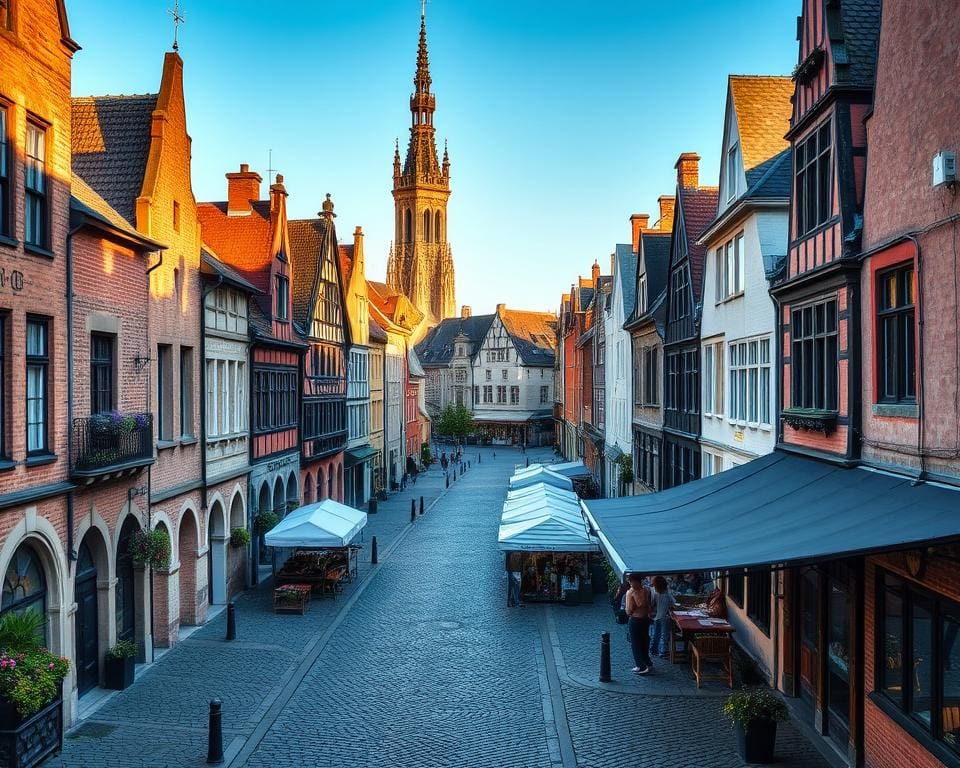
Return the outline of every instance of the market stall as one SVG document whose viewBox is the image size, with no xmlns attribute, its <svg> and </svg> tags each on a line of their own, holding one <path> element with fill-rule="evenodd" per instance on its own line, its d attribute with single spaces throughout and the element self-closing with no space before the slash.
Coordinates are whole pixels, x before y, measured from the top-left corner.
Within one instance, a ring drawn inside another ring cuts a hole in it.
<svg viewBox="0 0 960 768">
<path fill-rule="evenodd" d="M 340 583 L 354 579 L 357 572 L 357 556 L 360 546 L 355 541 L 367 523 L 367 515 L 363 512 L 329 499 L 321 502 L 300 507 L 282 520 L 265 535 L 265 544 L 273 548 L 275 585 L 309 585 L 315 594 L 336 596 Z M 277 560 L 283 560 L 282 568 L 276 571 Z"/>
<path fill-rule="evenodd" d="M 542 465 L 536 465 L 519 471 L 510 478 L 509 485 L 509 490 L 518 490 L 542 483 L 569 491 L 573 491 L 573 483 L 569 478 L 554 472 L 549 468 Z"/>
<path fill-rule="evenodd" d="M 498 538 L 498 548 L 506 554 L 506 567 L 511 579 L 519 582 L 520 599 L 527 601 L 562 601 L 571 603 L 592 601 L 591 559 L 599 550 L 598 543 L 589 533 L 578 504 L 567 498 L 558 497 L 553 489 L 547 488 L 518 498 L 510 499 L 505 503 Z"/>
</svg>

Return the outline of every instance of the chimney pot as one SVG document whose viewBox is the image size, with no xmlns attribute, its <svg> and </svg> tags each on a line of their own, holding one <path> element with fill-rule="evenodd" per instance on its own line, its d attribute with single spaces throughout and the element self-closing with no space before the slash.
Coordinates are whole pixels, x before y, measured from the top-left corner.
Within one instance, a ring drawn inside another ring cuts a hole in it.
<svg viewBox="0 0 960 768">
<path fill-rule="evenodd" d="M 504 303 L 498 303 L 496 306 L 496 310 L 498 314 L 506 309 L 506 304 Z"/>
<path fill-rule="evenodd" d="M 641 233 L 649 228 L 649 214 L 634 213 L 630 217 L 632 232 L 632 250 L 634 254 L 639 252 L 640 237 Z"/>
<path fill-rule="evenodd" d="M 260 186 L 262 179 L 258 173 L 249 171 L 249 164 L 240 164 L 240 172 L 227 173 L 226 177 L 228 181 L 228 194 L 227 213 L 232 216 L 243 215 L 248 215 L 252 210 L 251 202 L 260 200 Z"/>
<path fill-rule="evenodd" d="M 659 208 L 660 211 L 658 223 L 658 229 L 662 232 L 672 232 L 675 209 L 675 197 L 671 195 L 663 195 L 658 198 Z"/>
<path fill-rule="evenodd" d="M 699 186 L 699 164 L 700 156 L 695 153 L 687 152 L 680 155 L 675 166 L 678 173 L 678 183 L 681 188 L 689 188 Z"/>
<path fill-rule="evenodd" d="M 597 260 L 594 261 L 591 272 L 592 282 L 595 288 L 597 284 L 600 276 L 600 268 L 599 264 Z"/>
<path fill-rule="evenodd" d="M 471 306 L 467 305 L 462 305 L 461 310 L 461 318 L 466 319 L 472 317 L 472 311 Z"/>
</svg>

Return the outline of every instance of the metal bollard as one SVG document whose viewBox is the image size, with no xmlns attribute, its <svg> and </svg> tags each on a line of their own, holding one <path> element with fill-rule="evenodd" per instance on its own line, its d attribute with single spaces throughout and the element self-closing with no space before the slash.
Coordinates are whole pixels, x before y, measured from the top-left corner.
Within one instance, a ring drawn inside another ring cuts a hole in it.
<svg viewBox="0 0 960 768">
<path fill-rule="evenodd" d="M 610 636 L 609 632 L 601 632 L 601 650 L 600 667 L 599 682 L 611 682 Z"/>
<path fill-rule="evenodd" d="M 478 453 L 478 464 L 481 463 L 481 454 Z"/>
<path fill-rule="evenodd" d="M 416 503 L 414 499 L 411 499 L 411 505 L 410 518 L 412 522 L 416 520 Z"/>
<path fill-rule="evenodd" d="M 528 467 L 529 467 L 529 457 L 528 459 L 527 457 L 525 466 Z"/>
<path fill-rule="evenodd" d="M 424 513 L 424 497 L 420 495 L 419 500 L 419 514 L 422 516 Z"/>
<path fill-rule="evenodd" d="M 445 474 L 445 488 L 449 488 L 449 475 L 447 474 Z"/>
<path fill-rule="evenodd" d="M 378 564 L 378 544 L 376 536 L 373 536 L 371 543 L 371 564 L 374 565 Z"/>
<path fill-rule="evenodd" d="M 457 478 L 456 470 L 454 470 L 453 473 L 453 481 L 455 482 Z"/>
<path fill-rule="evenodd" d="M 226 639 L 228 641 L 233 641 L 236 637 L 236 629 L 235 606 L 231 600 L 227 607 L 227 616 Z"/>
<path fill-rule="evenodd" d="M 221 709 L 222 703 L 218 697 L 210 701 L 209 708 L 208 741 L 208 747 L 207 764 L 219 764 L 223 762 L 222 715 Z"/>
</svg>

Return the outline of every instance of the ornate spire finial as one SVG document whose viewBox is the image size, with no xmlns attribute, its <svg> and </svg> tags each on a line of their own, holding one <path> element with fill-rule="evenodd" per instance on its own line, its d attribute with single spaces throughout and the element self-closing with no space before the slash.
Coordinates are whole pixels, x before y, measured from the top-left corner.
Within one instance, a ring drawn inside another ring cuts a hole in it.
<svg viewBox="0 0 960 768">
<path fill-rule="evenodd" d="M 320 213 L 321 217 L 328 219 L 334 218 L 336 215 L 334 212 L 334 204 L 331 198 L 331 194 L 327 192 L 326 198 L 322 204 L 322 209 Z"/>
<path fill-rule="evenodd" d="M 178 51 L 179 48 L 178 39 L 179 26 L 185 22 L 185 16 L 181 11 L 179 5 L 179 0 L 174 0 L 174 7 L 167 12 L 172 16 L 174 25 L 174 38 L 172 46 L 172 51 Z"/>
<path fill-rule="evenodd" d="M 416 73 L 414 80 L 417 93 L 429 93 L 431 82 L 432 82 L 429 71 L 429 65 L 425 19 L 425 15 L 421 14 L 421 20 Z"/>
</svg>

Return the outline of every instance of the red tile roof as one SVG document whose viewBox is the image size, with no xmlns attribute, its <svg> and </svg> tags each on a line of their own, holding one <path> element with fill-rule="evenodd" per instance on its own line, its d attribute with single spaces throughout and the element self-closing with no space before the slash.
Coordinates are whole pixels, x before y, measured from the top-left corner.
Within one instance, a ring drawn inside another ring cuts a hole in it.
<svg viewBox="0 0 960 768">
<path fill-rule="evenodd" d="M 693 297 L 702 297 L 702 284 L 706 252 L 706 247 L 697 244 L 698 238 L 716 216 L 718 204 L 718 187 L 686 187 L 679 189 L 680 193 L 683 221 L 690 265 Z"/>
<path fill-rule="evenodd" d="M 265 293 L 270 293 L 269 278 L 273 260 L 269 201 L 253 201 L 250 216 L 227 216 L 227 202 L 213 202 L 199 203 L 197 209 L 204 243 L 208 244 L 222 262 L 234 268 L 242 277 Z"/>
</svg>

